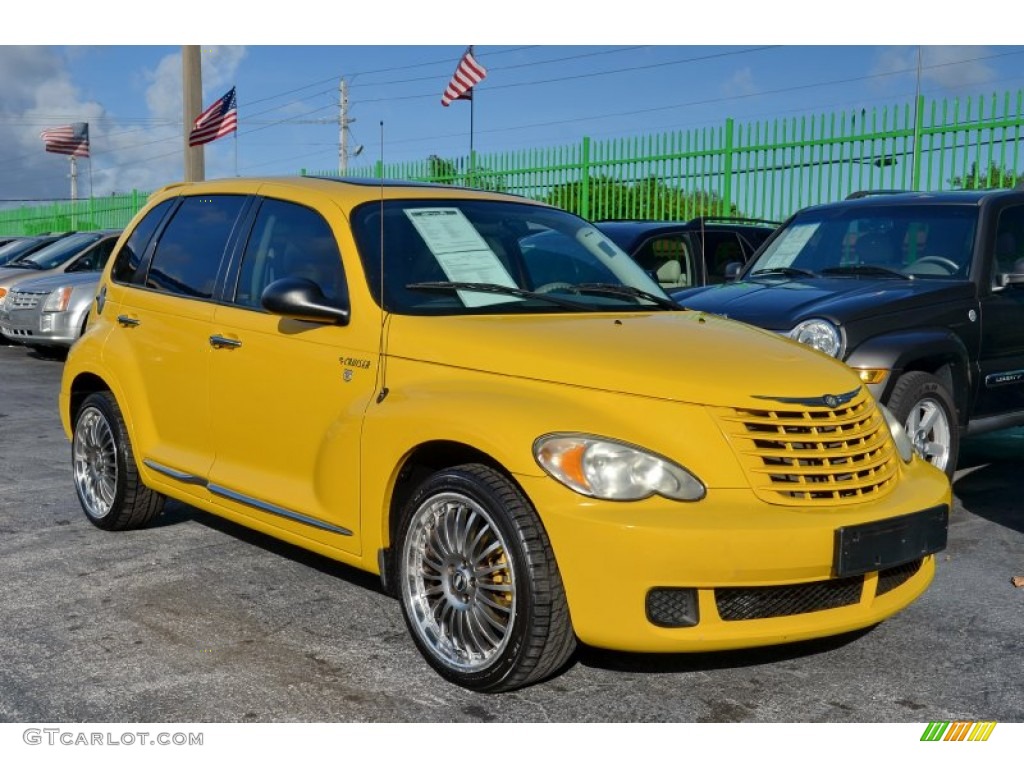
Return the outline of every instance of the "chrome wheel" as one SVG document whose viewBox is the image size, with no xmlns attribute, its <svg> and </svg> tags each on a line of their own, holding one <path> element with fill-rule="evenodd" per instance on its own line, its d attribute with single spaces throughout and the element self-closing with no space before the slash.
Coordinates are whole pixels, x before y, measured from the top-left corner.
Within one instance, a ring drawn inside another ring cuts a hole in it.
<svg viewBox="0 0 1024 768">
<path fill-rule="evenodd" d="M 948 415 L 944 407 L 936 399 L 928 397 L 917 401 L 908 415 L 905 425 L 906 431 L 914 446 L 921 456 L 939 469 L 945 470 L 949 462 L 952 434 Z"/>
<path fill-rule="evenodd" d="M 104 415 L 95 407 L 84 408 L 79 416 L 74 433 L 72 450 L 74 480 L 82 502 L 91 518 L 101 519 L 107 516 L 113 508 L 116 493 L 118 471 L 116 441 L 110 424 Z"/>
<path fill-rule="evenodd" d="M 412 627 L 423 644 L 440 664 L 465 674 L 486 669 L 502 656 L 512 632 L 516 613 L 516 583 L 509 548 L 495 522 L 481 505 L 466 495 L 452 492 L 440 492 L 426 498 L 413 514 L 402 550 L 402 595 Z"/>
</svg>

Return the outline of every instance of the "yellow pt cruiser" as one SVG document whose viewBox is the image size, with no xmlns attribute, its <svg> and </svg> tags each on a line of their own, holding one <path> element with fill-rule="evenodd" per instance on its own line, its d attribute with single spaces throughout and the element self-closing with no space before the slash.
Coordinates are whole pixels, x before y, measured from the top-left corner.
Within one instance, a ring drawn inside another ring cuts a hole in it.
<svg viewBox="0 0 1024 768">
<path fill-rule="evenodd" d="M 802 345 L 729 320 L 682 309 L 633 261 L 589 223 L 565 211 L 521 198 L 443 186 L 312 178 L 265 178 L 172 185 L 155 194 L 121 236 L 99 285 L 86 333 L 70 352 L 63 375 L 59 414 L 72 445 L 74 483 L 86 516 L 100 528 L 119 531 L 149 524 L 168 496 L 375 574 L 398 598 L 412 638 L 427 661 L 446 679 L 478 691 L 512 690 L 556 674 L 569 662 L 577 643 L 636 652 L 710 651 L 797 641 L 872 626 L 920 597 L 934 575 L 934 553 L 945 547 L 952 490 L 945 475 L 914 455 L 908 436 L 846 366 Z"/>
</svg>

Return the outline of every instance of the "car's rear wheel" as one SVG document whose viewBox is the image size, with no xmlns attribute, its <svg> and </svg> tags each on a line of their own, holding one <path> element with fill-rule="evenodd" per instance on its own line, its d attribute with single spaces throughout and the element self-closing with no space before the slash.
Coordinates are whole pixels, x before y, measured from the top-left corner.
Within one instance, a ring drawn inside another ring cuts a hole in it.
<svg viewBox="0 0 1024 768">
<path fill-rule="evenodd" d="M 904 427 L 914 446 L 923 458 L 952 477 L 957 465 L 959 445 L 959 430 L 954 402 L 941 381 L 933 375 L 925 372 L 915 371 L 903 375 L 897 381 L 888 401 L 888 406 L 893 414 Z"/>
<path fill-rule="evenodd" d="M 92 523 L 105 530 L 123 530 L 142 527 L 149 523 L 162 509 L 165 499 L 162 495 L 146 487 L 141 481 L 125 423 L 115 399 L 110 392 L 98 392 L 90 395 L 84 400 L 75 417 L 72 441 L 73 476 L 77 494 L 85 514 Z"/>
<path fill-rule="evenodd" d="M 512 690 L 538 681 L 558 671 L 573 653 L 575 642 L 561 579 L 547 535 L 531 504 L 506 477 L 483 465 L 469 464 L 437 472 L 425 481 L 406 505 L 398 531 L 396 572 L 403 613 L 413 639 L 426 660 L 445 678 L 467 688 L 484 692 Z"/>
</svg>

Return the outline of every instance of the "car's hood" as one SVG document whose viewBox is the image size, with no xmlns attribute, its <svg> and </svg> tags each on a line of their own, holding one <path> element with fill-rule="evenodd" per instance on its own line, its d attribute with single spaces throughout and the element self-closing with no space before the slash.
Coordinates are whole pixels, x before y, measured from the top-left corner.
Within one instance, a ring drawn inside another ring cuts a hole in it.
<svg viewBox="0 0 1024 768">
<path fill-rule="evenodd" d="M 850 392 L 861 384 L 848 368 L 821 353 L 762 330 L 699 312 L 655 312 L 635 314 L 425 317 L 391 316 L 387 344 L 389 356 L 508 376 L 699 404 L 763 408 L 765 396 L 812 397 Z"/>
<path fill-rule="evenodd" d="M 802 321 L 812 317 L 823 317 L 840 324 L 853 322 L 863 318 L 966 297 L 973 294 L 974 285 L 966 281 L 851 277 L 835 278 L 773 278 L 767 279 L 751 279 L 673 293 L 673 298 L 688 308 L 712 313 L 777 331 L 787 331 Z"/>
<path fill-rule="evenodd" d="M 90 284 L 97 285 L 102 277 L 102 272 L 84 272 L 62 273 L 53 274 L 48 272 L 43 276 L 31 277 L 33 271 L 27 270 L 26 279 L 17 281 L 16 286 L 18 290 L 35 291 L 39 292 L 52 290 L 65 286 L 81 286 Z"/>
</svg>

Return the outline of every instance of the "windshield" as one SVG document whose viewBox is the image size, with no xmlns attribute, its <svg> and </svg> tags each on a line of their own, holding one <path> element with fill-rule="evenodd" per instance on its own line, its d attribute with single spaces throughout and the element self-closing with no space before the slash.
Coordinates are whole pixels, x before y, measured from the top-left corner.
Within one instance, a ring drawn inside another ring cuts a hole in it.
<svg viewBox="0 0 1024 768">
<path fill-rule="evenodd" d="M 844 207 L 808 211 L 793 218 L 744 273 L 745 279 L 777 275 L 792 276 L 869 276 L 901 278 L 967 278 L 970 270 L 978 211 L 977 207 L 946 205 L 909 205 Z"/>
<path fill-rule="evenodd" d="M 102 233 L 94 232 L 69 235 L 19 260 L 19 264 L 42 270 L 52 269 L 62 265 L 101 237 Z"/>
<path fill-rule="evenodd" d="M 18 259 L 27 253 L 40 247 L 39 241 L 35 238 L 29 238 L 25 239 L 19 239 L 0 247 L 0 265 L 5 265 Z"/>
<path fill-rule="evenodd" d="M 401 314 L 446 314 L 649 310 L 676 308 L 659 286 L 628 256 L 590 223 L 559 209 L 511 202 L 471 200 L 395 200 L 363 204 L 352 213 L 353 230 L 373 297 L 389 311 Z M 384 268 L 383 301 L 381 300 L 381 260 Z"/>
</svg>

